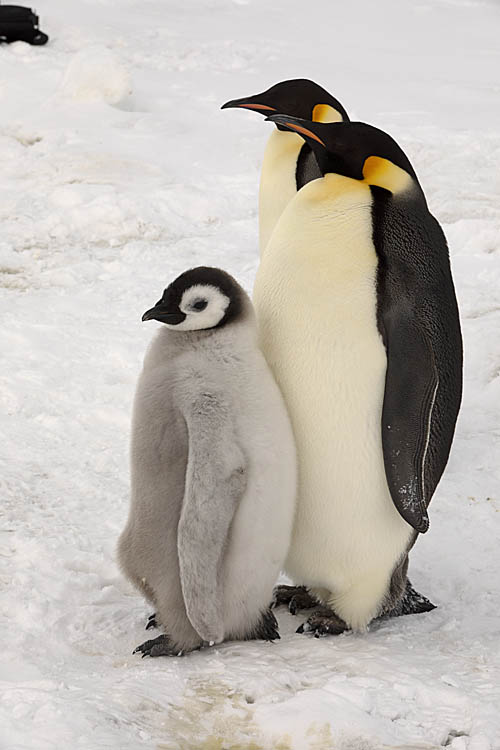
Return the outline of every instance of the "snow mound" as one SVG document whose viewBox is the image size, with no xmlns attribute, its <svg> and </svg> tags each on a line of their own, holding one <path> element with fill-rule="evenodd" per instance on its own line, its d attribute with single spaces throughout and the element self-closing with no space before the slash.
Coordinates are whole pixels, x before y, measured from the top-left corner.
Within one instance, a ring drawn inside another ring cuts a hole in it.
<svg viewBox="0 0 500 750">
<path fill-rule="evenodd" d="M 115 106 L 122 104 L 132 94 L 132 82 L 131 77 L 127 69 L 117 56 L 109 50 L 96 46 L 92 46 L 76 54 L 68 64 L 61 86 L 62 93 L 71 98 L 83 101 L 104 101 L 109 104 Z"/>
</svg>

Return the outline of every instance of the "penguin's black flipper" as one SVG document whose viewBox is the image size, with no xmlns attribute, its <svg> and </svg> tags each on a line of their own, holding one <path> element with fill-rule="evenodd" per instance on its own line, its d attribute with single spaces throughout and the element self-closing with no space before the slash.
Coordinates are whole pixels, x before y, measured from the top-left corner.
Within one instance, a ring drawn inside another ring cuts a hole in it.
<svg viewBox="0 0 500 750">
<path fill-rule="evenodd" d="M 426 457 L 428 449 L 433 411 L 439 379 L 430 345 L 415 319 L 403 311 L 398 311 L 386 327 L 388 359 L 382 417 L 382 436 L 385 470 L 388 484 L 394 504 L 402 517 L 418 532 L 425 533 L 429 525 L 427 507 L 431 495 L 426 495 Z"/>
<path fill-rule="evenodd" d="M 439 225 L 416 192 L 394 197 L 388 190 L 371 185 L 373 197 L 373 239 L 379 262 L 377 281 L 377 323 L 387 351 L 387 367 L 382 419 L 382 440 L 386 477 L 393 501 L 400 514 L 417 532 L 424 533 L 429 527 L 427 508 L 448 460 L 461 399 L 462 385 L 462 344 L 458 312 L 445 237 Z"/>
</svg>

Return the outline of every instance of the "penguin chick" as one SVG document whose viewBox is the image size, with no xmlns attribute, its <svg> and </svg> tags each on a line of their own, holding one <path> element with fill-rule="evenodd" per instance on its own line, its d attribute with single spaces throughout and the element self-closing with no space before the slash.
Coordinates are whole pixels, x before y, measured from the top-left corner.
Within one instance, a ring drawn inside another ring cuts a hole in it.
<svg viewBox="0 0 500 750">
<path fill-rule="evenodd" d="M 261 256 L 264 251 L 274 228 L 285 207 L 299 189 L 308 182 L 322 176 L 308 144 L 296 134 L 283 127 L 280 123 L 276 123 L 276 127 L 271 134 L 266 147 L 262 167 L 259 195 L 259 241 Z M 287 114 L 295 117 L 322 123 L 349 121 L 348 115 L 342 104 L 318 84 L 307 79 L 293 79 L 278 83 L 262 93 L 226 102 L 221 108 L 244 108 L 258 112 L 266 117 L 273 114 Z"/>
<path fill-rule="evenodd" d="M 276 621 L 269 608 L 274 584 L 287 554 L 293 520 L 296 486 L 296 456 L 291 427 L 282 397 L 258 346 L 254 312 L 248 296 L 232 277 L 218 268 L 198 267 L 181 274 L 165 291 L 158 303 L 143 315 L 143 321 L 156 320 L 163 324 L 148 350 L 135 394 L 131 449 L 131 501 L 128 522 L 118 542 L 118 557 L 123 572 L 156 608 L 156 618 L 166 633 L 137 647 L 145 655 L 179 654 L 229 639 L 279 638 Z"/>
</svg>

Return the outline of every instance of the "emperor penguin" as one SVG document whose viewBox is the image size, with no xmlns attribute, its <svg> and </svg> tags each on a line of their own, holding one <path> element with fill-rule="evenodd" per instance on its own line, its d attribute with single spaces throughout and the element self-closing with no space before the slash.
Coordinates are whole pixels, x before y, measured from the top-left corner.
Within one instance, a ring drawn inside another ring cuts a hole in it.
<svg viewBox="0 0 500 750">
<path fill-rule="evenodd" d="M 255 317 L 251 302 L 241 286 L 227 273 L 217 268 L 199 267 L 184 272 L 166 288 L 161 299 L 141 318 L 163 323 L 147 352 L 134 401 L 131 448 L 131 500 L 128 521 L 118 543 L 118 556 L 122 571 L 156 608 L 156 619 L 165 633 L 137 647 L 144 656 L 175 655 L 230 639 L 279 638 L 276 620 L 269 608 L 273 586 L 282 567 L 290 541 L 296 495 L 296 463 L 294 439 L 282 396 L 258 347 Z"/>
<path fill-rule="evenodd" d="M 326 609 L 313 615 L 299 630 L 323 634 L 350 629 L 363 631 L 374 617 L 433 609 L 433 605 L 415 593 L 407 580 L 408 553 L 418 534 L 428 531 L 427 508 L 447 463 L 461 399 L 462 385 L 462 338 L 446 240 L 440 225 L 430 213 L 415 171 L 399 145 L 387 133 L 360 122 L 325 124 L 272 114 L 269 119 L 308 140 L 323 176 L 303 186 L 282 213 L 258 269 L 254 291 L 260 345 L 283 393 L 294 429 L 299 465 L 297 512 L 285 570 L 295 582 L 303 584 Z M 409 596 L 417 606 L 404 610 Z"/>
<path fill-rule="evenodd" d="M 321 177 L 321 173 L 308 143 L 297 134 L 283 127 L 280 123 L 276 122 L 276 127 L 271 134 L 265 150 L 261 174 L 259 194 L 259 243 L 261 256 L 264 251 L 278 219 L 286 205 L 294 196 L 297 190 L 311 180 Z M 293 79 L 278 83 L 262 93 L 247 97 L 226 102 L 221 108 L 243 108 L 255 111 L 266 116 L 275 113 L 287 114 L 303 119 L 326 123 L 331 122 L 348 121 L 349 117 L 341 103 L 318 84 L 308 79 Z"/>
</svg>

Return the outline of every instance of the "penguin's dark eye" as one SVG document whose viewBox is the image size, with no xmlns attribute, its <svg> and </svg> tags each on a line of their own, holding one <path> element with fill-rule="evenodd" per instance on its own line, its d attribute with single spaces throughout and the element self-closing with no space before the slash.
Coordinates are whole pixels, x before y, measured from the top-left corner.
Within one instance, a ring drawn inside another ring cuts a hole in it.
<svg viewBox="0 0 500 750">
<path fill-rule="evenodd" d="M 198 312 L 204 310 L 207 306 L 208 303 L 207 300 L 200 299 L 193 303 L 191 306 L 192 309 Z"/>
</svg>

